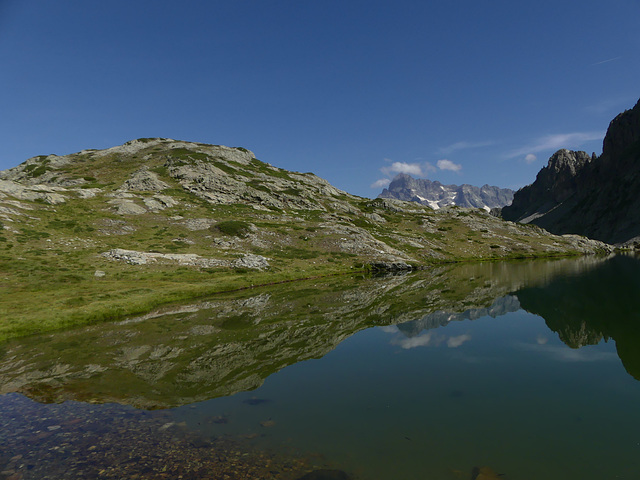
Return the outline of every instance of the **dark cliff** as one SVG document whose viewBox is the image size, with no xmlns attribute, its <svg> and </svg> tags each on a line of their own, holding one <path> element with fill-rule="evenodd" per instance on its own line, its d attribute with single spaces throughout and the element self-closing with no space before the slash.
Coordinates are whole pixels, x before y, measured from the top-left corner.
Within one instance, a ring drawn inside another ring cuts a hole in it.
<svg viewBox="0 0 640 480">
<path fill-rule="evenodd" d="M 533 223 L 557 234 L 574 233 L 611 243 L 625 243 L 640 235 L 640 100 L 633 108 L 618 115 L 610 124 L 603 143 L 603 152 L 600 157 L 590 156 L 583 152 L 560 150 L 552 156 L 547 166 L 540 171 L 534 183 L 517 191 L 511 206 L 502 208 L 503 219 L 528 223 Z"/>
</svg>

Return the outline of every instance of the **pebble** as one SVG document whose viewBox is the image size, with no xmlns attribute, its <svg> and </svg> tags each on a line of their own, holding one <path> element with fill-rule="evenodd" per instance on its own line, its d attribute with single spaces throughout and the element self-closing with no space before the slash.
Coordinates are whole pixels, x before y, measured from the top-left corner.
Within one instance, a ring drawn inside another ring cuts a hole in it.
<svg viewBox="0 0 640 480">
<path fill-rule="evenodd" d="M 211 438 L 190 430 L 185 423 L 173 421 L 171 411 L 146 411 L 115 404 L 94 405 L 75 402 L 47 405 L 38 403 L 18 394 L 0 395 L 0 480 L 46 480 L 96 478 L 101 480 L 140 479 L 169 479 L 198 480 L 203 479 L 286 480 L 299 478 L 312 469 L 310 458 L 259 451 L 253 445 L 254 434 L 236 437 L 226 436 Z M 272 419 L 262 422 L 265 427 L 276 425 Z"/>
</svg>

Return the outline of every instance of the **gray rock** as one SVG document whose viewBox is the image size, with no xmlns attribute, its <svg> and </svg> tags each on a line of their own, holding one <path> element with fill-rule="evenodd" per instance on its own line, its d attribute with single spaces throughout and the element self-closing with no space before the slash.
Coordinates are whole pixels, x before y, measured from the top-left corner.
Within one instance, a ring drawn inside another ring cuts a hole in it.
<svg viewBox="0 0 640 480">
<path fill-rule="evenodd" d="M 146 213 L 148 211 L 143 207 L 138 205 L 129 199 L 115 199 L 108 202 L 108 203 L 114 206 L 118 214 L 123 215 L 137 215 Z"/>
<path fill-rule="evenodd" d="M 143 166 L 140 170 L 136 171 L 129 179 L 125 181 L 120 190 L 125 191 L 133 190 L 134 191 L 151 191 L 158 192 L 163 190 L 169 188 L 169 185 L 159 179 L 155 173 L 148 170 L 148 167 Z"/>
<path fill-rule="evenodd" d="M 0 192 L 4 193 L 13 197 L 18 200 L 22 200 L 33 201 L 40 200 L 53 205 L 64 203 L 67 199 L 61 192 L 67 192 L 66 188 L 44 185 L 36 185 L 26 186 L 11 180 L 0 180 Z"/>
<path fill-rule="evenodd" d="M 179 205 L 177 201 L 171 197 L 166 195 L 156 195 L 151 198 L 144 198 L 143 201 L 145 205 L 150 211 L 156 212 Z"/>
<path fill-rule="evenodd" d="M 266 258 L 262 256 L 250 254 L 246 254 L 242 257 L 232 262 L 232 266 L 238 268 L 246 268 L 262 270 L 269 268 L 269 264 Z"/>
<path fill-rule="evenodd" d="M 386 223 L 386 222 L 385 218 L 376 213 L 366 213 L 365 212 L 364 217 L 375 222 L 380 223 Z"/>
<path fill-rule="evenodd" d="M 270 267 L 266 258 L 258 255 L 246 254 L 243 257 L 232 262 L 226 260 L 206 258 L 196 254 L 167 254 L 152 252 L 143 252 L 131 250 L 119 249 L 113 249 L 101 254 L 102 256 L 111 260 L 122 261 L 132 265 L 144 265 L 152 263 L 175 264 L 183 266 L 191 266 L 204 268 L 221 267 L 245 268 L 262 270 Z"/>
<path fill-rule="evenodd" d="M 388 271 L 392 272 L 405 271 L 410 271 L 414 268 L 412 265 L 402 262 L 374 262 L 370 264 L 373 271 Z"/>
</svg>

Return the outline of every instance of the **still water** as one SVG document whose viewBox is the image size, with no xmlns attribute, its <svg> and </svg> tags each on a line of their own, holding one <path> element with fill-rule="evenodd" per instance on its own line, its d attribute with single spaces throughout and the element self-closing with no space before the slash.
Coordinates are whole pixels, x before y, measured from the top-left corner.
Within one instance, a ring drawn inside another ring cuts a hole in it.
<svg viewBox="0 0 640 480">
<path fill-rule="evenodd" d="M 13 341 L 0 348 L 0 478 L 246 478 L 450 479 L 640 479 L 640 260 L 620 256 L 612 258 L 502 263 L 442 267 L 412 275 L 381 278 L 339 278 L 258 289 L 155 312 L 140 318 Z"/>
</svg>

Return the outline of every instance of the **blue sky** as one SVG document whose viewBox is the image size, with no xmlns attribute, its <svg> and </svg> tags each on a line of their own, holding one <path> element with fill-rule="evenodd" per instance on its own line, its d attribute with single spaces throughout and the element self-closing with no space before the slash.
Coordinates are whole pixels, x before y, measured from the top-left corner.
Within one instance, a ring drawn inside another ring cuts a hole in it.
<svg viewBox="0 0 640 480">
<path fill-rule="evenodd" d="M 640 3 L 636 0 L 472 1 L 226 0 L 190 1 L 0 0 L 0 169 L 10 168 L 37 154 L 67 154 L 87 148 L 107 148 L 140 137 L 163 137 L 250 148 L 260 160 L 300 172 L 312 171 L 338 187 L 358 195 L 375 197 L 389 178 L 401 171 L 447 183 L 489 184 L 514 188 L 529 184 L 554 151 L 563 147 L 600 153 L 605 129 L 616 114 L 633 106 L 640 96 Z"/>
</svg>

